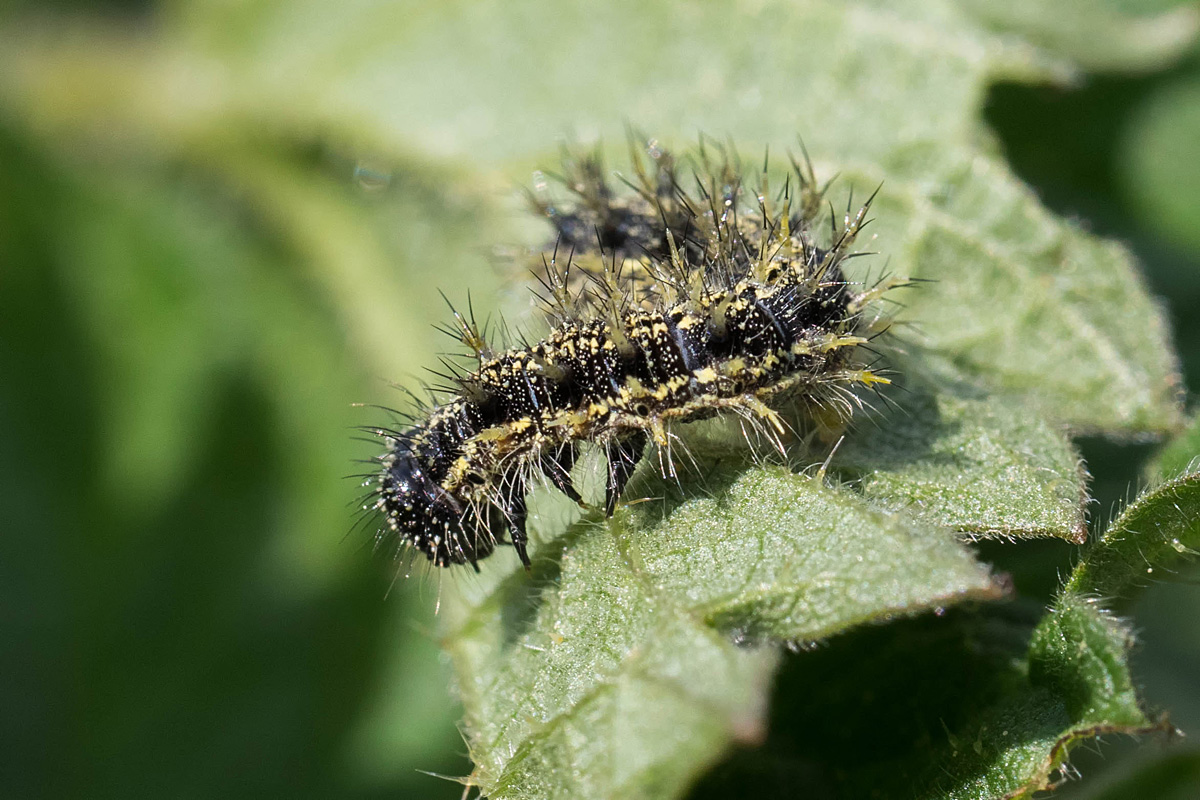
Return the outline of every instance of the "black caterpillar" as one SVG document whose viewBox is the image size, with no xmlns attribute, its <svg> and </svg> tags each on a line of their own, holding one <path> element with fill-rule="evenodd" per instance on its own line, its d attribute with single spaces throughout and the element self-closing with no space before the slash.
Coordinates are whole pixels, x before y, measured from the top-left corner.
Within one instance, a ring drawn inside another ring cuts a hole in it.
<svg viewBox="0 0 1200 800">
<path fill-rule="evenodd" d="M 610 516 L 648 441 L 667 448 L 670 424 L 734 412 L 768 432 L 784 432 L 784 421 L 771 407 L 789 399 L 803 402 L 812 414 L 846 418 L 854 407 L 851 386 L 888 382 L 856 360 L 870 333 L 863 307 L 895 283 L 857 293 L 840 268 L 864 223 L 870 201 L 834 227 L 828 248 L 817 247 L 808 232 L 823 204 L 810 165 L 793 162 L 793 175 L 777 198 L 768 198 L 765 176 L 750 205 L 737 164 L 723 153 L 711 160 L 702 145 L 694 166 L 695 189 L 685 190 L 671 155 L 651 147 L 649 168 L 636 156 L 632 192 L 619 196 L 605 179 L 599 157 L 566 158 L 562 180 L 574 198 L 562 208 L 535 194 L 533 204 L 555 226 L 556 238 L 543 256 L 542 301 L 552 329 L 542 340 L 493 351 L 473 316 L 455 312 L 452 333 L 470 348 L 476 360 L 473 370 L 453 372 L 442 399 L 401 429 L 371 429 L 388 443 L 365 511 L 383 515 L 378 542 L 414 547 L 437 566 L 479 562 L 507 537 L 527 568 L 526 492 L 539 476 L 582 505 L 570 475 L 581 441 L 599 444 L 607 458 L 605 513 Z"/>
</svg>

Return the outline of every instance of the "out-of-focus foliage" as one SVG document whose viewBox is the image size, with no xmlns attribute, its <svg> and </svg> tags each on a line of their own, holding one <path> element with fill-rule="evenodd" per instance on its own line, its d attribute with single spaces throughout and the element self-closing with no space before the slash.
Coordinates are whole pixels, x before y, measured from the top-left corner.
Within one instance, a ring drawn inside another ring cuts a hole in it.
<svg viewBox="0 0 1200 800">
<path fill-rule="evenodd" d="M 680 791 L 733 740 L 746 747 L 698 789 L 720 797 L 724 785 L 795 788 L 989 796 L 1050 777 L 1064 737 L 1158 725 L 1131 693 L 1124 627 L 1072 593 L 1041 617 L 1043 597 L 848 631 L 817 651 L 785 655 L 732 646 L 726 634 L 814 639 L 868 619 L 996 593 L 985 571 L 937 525 L 985 535 L 1078 537 L 1083 521 L 1074 449 L 1056 423 L 1125 436 L 1169 432 L 1180 424 L 1168 332 L 1131 268 L 1136 251 L 1170 311 L 1186 377 L 1200 375 L 1200 143 L 1196 6 L 1176 3 L 1024 2 L 553 4 L 549 2 L 326 4 L 315 1 L 13 6 L 0 17 L 0 720 L 0 775 L 11 796 L 459 796 L 461 786 L 416 772 L 469 772 L 435 639 L 448 628 L 470 727 L 498 746 L 475 753 L 513 788 Z M 677 146 L 703 131 L 780 153 L 801 133 L 822 171 L 860 189 L 883 182 L 875 245 L 898 271 L 938 279 L 905 298 L 920 387 L 883 440 L 861 429 L 831 465 L 841 491 L 777 467 L 731 473 L 725 495 L 675 498 L 672 513 L 635 505 L 602 532 L 586 519 L 565 532 L 547 522 L 542 551 L 570 553 L 533 584 L 500 555 L 485 576 L 401 578 L 385 602 L 396 565 L 368 555 L 362 531 L 346 537 L 359 488 L 351 461 L 375 453 L 350 430 L 379 416 L 350 402 L 397 404 L 390 380 L 412 385 L 441 349 L 436 289 L 497 296 L 492 247 L 544 236 L 507 201 L 532 168 L 551 166 L 561 136 L 622 142 L 627 120 Z M 1195 586 L 1156 586 L 1128 609 L 1145 636 L 1133 673 L 1182 728 L 1200 731 Z M 622 634 L 640 658 L 594 680 L 593 706 L 577 702 L 586 647 L 549 659 L 513 648 L 566 623 Z M 1100 544 L 1077 576 L 1103 569 L 1088 591 L 1121 592 L 1138 524 L 1166 530 L 1180 486 L 1154 488 L 1113 523 L 1113 560 Z M 840 552 L 903 571 L 903 542 L 926 555 L 887 597 L 880 571 L 779 558 L 780 547 L 844 541 L 815 522 L 836 516 L 879 534 Z M 629 751 L 626 773 L 603 772 L 615 750 L 600 752 L 575 778 L 548 776 L 572 738 L 641 719 L 641 729 L 612 728 Z M 1084 443 L 1100 520 L 1139 468 L 1140 452 Z M 1068 545 L 1048 550 L 1013 544 L 1001 562 L 1022 588 L 1070 571 Z M 1189 756 L 1172 754 L 1124 779 L 1187 793 Z M 741 565 L 767 594 L 750 599 L 704 579 L 706 562 Z M 548 736 L 516 700 L 538 695 L 579 712 Z M 624 589 L 644 613 L 603 626 L 580 613 Z M 1173 479 L 1195 454 L 1195 435 L 1178 437 L 1157 463 Z M 733 562 L 723 547 L 750 537 L 775 560 Z M 665 673 L 692 688 L 655 707 Z M 461 607 L 432 608 L 460 590 L 478 604 L 472 619 Z M 1076 216 L 1125 244 L 1102 242 L 1061 218 Z M 781 487 L 812 502 L 779 515 Z M 508 742 L 548 742 L 507 761 Z M 604 569 L 626 569 L 633 553 L 641 567 L 603 584 Z M 1095 656 L 1071 670 L 1073 647 Z"/>
</svg>

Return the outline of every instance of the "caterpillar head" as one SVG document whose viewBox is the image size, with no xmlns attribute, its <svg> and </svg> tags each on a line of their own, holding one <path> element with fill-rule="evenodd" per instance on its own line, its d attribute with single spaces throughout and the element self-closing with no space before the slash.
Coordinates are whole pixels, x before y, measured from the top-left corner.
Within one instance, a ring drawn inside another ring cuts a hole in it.
<svg viewBox="0 0 1200 800">
<path fill-rule="evenodd" d="M 474 515 L 470 514 L 432 478 L 410 442 L 398 440 L 383 459 L 384 468 L 378 484 L 378 505 L 383 515 L 385 528 L 380 535 L 390 532 L 425 555 L 436 566 L 443 567 L 452 564 L 475 563 L 492 552 L 496 543 L 490 533 L 471 524 Z"/>
</svg>

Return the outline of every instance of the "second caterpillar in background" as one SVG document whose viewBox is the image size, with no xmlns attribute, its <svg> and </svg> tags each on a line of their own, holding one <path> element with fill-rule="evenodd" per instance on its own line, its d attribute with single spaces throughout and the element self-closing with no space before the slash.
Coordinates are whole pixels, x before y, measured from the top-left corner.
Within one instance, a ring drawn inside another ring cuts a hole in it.
<svg viewBox="0 0 1200 800">
<path fill-rule="evenodd" d="M 545 480 L 581 504 L 570 474 L 581 443 L 592 442 L 606 455 L 605 514 L 611 515 L 648 442 L 669 452 L 671 424 L 733 413 L 773 436 L 786 428 L 775 408 L 790 401 L 814 417 L 847 419 L 857 405 L 852 387 L 888 382 L 864 364 L 860 352 L 871 332 L 865 306 L 895 283 L 860 290 L 846 280 L 841 266 L 864 223 L 870 201 L 837 225 L 825 247 L 817 246 L 810 232 L 823 198 L 809 167 L 793 163 L 793 176 L 776 198 L 768 198 L 765 175 L 759 193 L 748 193 L 737 165 L 721 153 L 715 161 L 701 148 L 685 183 L 672 156 L 652 147 L 649 169 L 638 156 L 630 192 L 619 196 L 605 180 L 598 157 L 566 158 L 563 181 L 574 200 L 560 207 L 539 196 L 534 202 L 555 227 L 556 236 L 546 253 L 542 300 L 550 331 L 538 341 L 501 349 L 491 346 L 472 317 L 454 312 L 454 331 L 475 357 L 473 368 L 453 374 L 453 389 L 404 427 L 375 431 L 387 444 L 366 510 L 381 514 L 380 542 L 418 549 L 435 565 L 476 564 L 507 539 L 527 568 L 526 495 L 535 480 Z"/>
</svg>

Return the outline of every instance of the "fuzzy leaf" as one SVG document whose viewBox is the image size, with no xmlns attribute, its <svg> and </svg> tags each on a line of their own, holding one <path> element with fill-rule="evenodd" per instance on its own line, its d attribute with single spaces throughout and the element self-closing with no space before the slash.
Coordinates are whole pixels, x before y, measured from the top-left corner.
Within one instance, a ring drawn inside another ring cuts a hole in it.
<svg viewBox="0 0 1200 800">
<path fill-rule="evenodd" d="M 1066 591 L 1078 594 L 1118 597 L 1127 595 L 1131 588 L 1149 582 L 1157 571 L 1164 572 L 1183 557 L 1195 555 L 1200 548 L 1200 471 L 1191 469 L 1146 490 L 1113 521 L 1102 536 L 1086 553 L 1066 584 Z"/>
<path fill-rule="evenodd" d="M 461 601 L 447 609 L 451 631 L 444 642 L 457 663 L 477 784 L 488 797 L 582 796 L 586 797 L 673 796 L 732 742 L 761 739 L 765 693 L 776 658 L 773 649 L 752 644 L 763 637 L 815 640 L 868 621 L 880 621 L 966 600 L 996 598 L 1003 591 L 948 533 L 868 508 L 862 501 L 780 467 L 747 467 L 710 462 L 703 490 L 684 493 L 646 472 L 638 486 L 659 488 L 664 499 L 631 505 L 605 525 L 590 517 L 574 524 L 564 536 L 543 541 L 534 556 L 535 586 L 508 555 L 496 557 L 480 583 L 460 583 Z"/>
<path fill-rule="evenodd" d="M 1128 667 L 1128 652 L 1133 636 L 1124 624 L 1105 614 L 1100 608 L 1066 593 L 1035 628 L 1022 666 L 1027 670 L 1027 682 L 1017 691 L 997 700 L 977 720 L 976 738 L 970 747 L 978 758 L 955 764 L 952 773 L 959 784 L 931 792 L 930 797 L 978 798 L 1028 796 L 1056 785 L 1056 772 L 1065 762 L 1072 746 L 1080 741 L 1111 733 L 1143 733 L 1155 730 L 1171 731 L 1165 720 L 1152 720 L 1142 710 Z"/>
<path fill-rule="evenodd" d="M 899 396 L 897 407 L 878 419 L 862 422 L 838 450 L 832 465 L 867 498 L 883 508 L 904 509 L 922 521 L 981 536 L 1055 536 L 1079 543 L 1087 538 L 1083 509 L 1084 488 L 1079 458 L 1065 435 L 1026 410 L 997 401 L 912 393 Z"/>
<path fill-rule="evenodd" d="M 1014 394 L 1024 403 L 1079 432 L 1125 434 L 1172 431 L 1180 425 L 1179 378 L 1160 305 L 1149 297 L 1128 250 L 1117 243 L 1101 241 L 1050 215 L 1036 203 L 1030 191 L 1007 178 L 1002 167 L 964 152 L 958 161 L 920 146 L 899 155 L 888 171 L 863 173 L 858 185 L 882 182 L 888 187 L 874 208 L 877 239 L 873 247 L 891 257 L 891 271 L 931 280 L 903 296 L 897 337 L 932 376 L 950 385 L 964 383 L 980 390 Z"/>
<path fill-rule="evenodd" d="M 1107 733 L 1134 733 L 1167 728 L 1164 722 L 1147 718 L 1138 705 L 1126 662 L 1129 632 L 1089 603 L 1069 596 L 1038 622 L 1036 606 L 994 606 L 975 612 L 951 611 L 943 617 L 927 616 L 882 627 L 863 628 L 839 638 L 820 650 L 789 656 L 780 673 L 778 707 L 790 709 L 787 716 L 773 716 L 767 741 L 755 750 L 737 751 L 703 781 L 693 796 L 697 800 L 734 796 L 746 786 L 777 787 L 778 794 L 802 779 L 816 797 L 872 797 L 884 800 L 984 800 L 1025 796 L 1053 785 L 1072 743 Z"/>
</svg>

